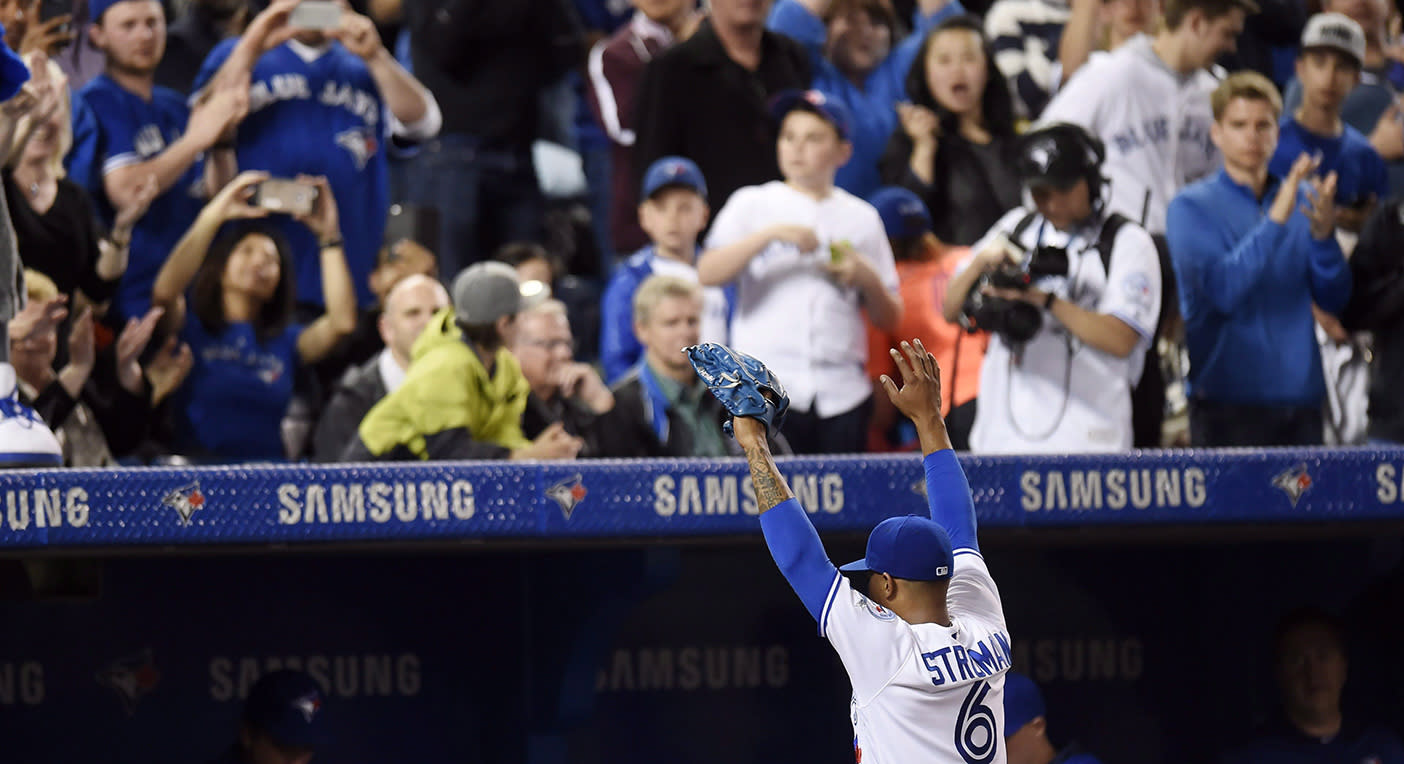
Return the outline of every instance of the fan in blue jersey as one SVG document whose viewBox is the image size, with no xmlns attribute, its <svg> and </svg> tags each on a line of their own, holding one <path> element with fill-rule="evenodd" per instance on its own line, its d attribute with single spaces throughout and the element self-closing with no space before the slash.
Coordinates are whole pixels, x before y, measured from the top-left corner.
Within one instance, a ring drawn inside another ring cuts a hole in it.
<svg viewBox="0 0 1404 764">
<path fill-rule="evenodd" d="M 239 170 L 258 170 L 283 179 L 307 173 L 326 177 L 337 199 L 347 258 L 361 307 L 376 304 L 369 282 L 383 238 L 389 205 L 388 174 L 385 146 L 392 134 L 417 141 L 436 135 L 442 119 L 432 95 L 383 47 L 372 20 L 344 8 L 339 27 L 325 32 L 287 26 L 297 0 L 278 0 L 252 21 L 242 37 L 224 41 L 211 52 L 195 81 L 195 88 L 222 87 L 249 77 L 250 109 L 232 144 Z M 292 245 L 298 284 L 297 300 L 302 305 L 324 306 L 316 243 L 308 230 L 290 222 L 283 229 Z"/>
<path fill-rule="evenodd" d="M 327 312 L 304 326 L 292 319 L 295 278 L 290 269 L 290 250 L 272 221 L 248 219 L 268 217 L 268 211 L 248 202 L 258 184 L 267 179 L 265 173 L 245 172 L 226 185 L 204 209 L 159 272 L 154 288 L 154 300 L 166 310 L 165 321 L 178 329 L 195 356 L 188 384 L 179 393 L 178 448 L 187 455 L 213 461 L 283 461 L 281 422 L 291 400 L 295 367 L 324 359 L 356 326 L 353 288 L 344 258 L 336 202 L 325 178 L 298 176 L 297 181 L 317 186 L 319 193 L 310 214 L 296 218 L 318 241 Z"/>
<path fill-rule="evenodd" d="M 941 413 L 940 373 L 934 357 L 915 339 L 890 352 L 902 378 L 900 389 L 886 374 L 880 379 L 892 404 L 914 422 L 922 444 L 930 516 L 906 515 L 883 520 L 870 534 L 865 558 L 838 569 L 828 558 L 816 531 L 772 461 L 766 434 L 779 428 L 788 400 L 779 381 L 760 362 L 718 345 L 700 345 L 687 350 L 696 371 L 732 416 L 733 435 L 746 453 L 765 540 L 778 567 L 838 654 L 852 685 L 851 713 L 856 760 L 865 764 L 921 762 L 1005 763 L 1003 685 L 1013 657 L 1000 596 L 978 547 L 973 501 L 965 475 L 955 458 Z"/>
<path fill-rule="evenodd" d="M 93 45 L 105 53 L 105 71 L 82 88 L 74 98 L 74 143 L 67 160 L 68 175 L 89 193 L 104 223 L 111 228 L 119 211 L 128 210 L 156 185 L 156 197 L 131 232 L 128 265 L 112 304 L 117 320 L 143 316 L 149 307 L 152 283 L 163 262 L 200 211 L 203 193 L 200 158 L 228 128 L 240 121 L 247 107 L 247 93 L 232 89 L 214 92 L 192 111 L 178 93 L 154 85 L 154 73 L 166 46 L 164 14 L 159 0 L 90 0 L 89 11 L 94 20 L 89 33 Z"/>
</svg>

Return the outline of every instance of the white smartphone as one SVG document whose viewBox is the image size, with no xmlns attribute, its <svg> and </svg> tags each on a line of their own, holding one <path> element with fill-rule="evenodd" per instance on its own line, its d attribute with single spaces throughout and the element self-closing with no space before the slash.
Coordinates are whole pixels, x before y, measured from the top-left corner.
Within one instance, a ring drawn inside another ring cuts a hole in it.
<svg viewBox="0 0 1404 764">
<path fill-rule="evenodd" d="M 294 28 L 324 31 L 337 28 L 340 24 L 342 9 L 342 5 L 334 0 L 302 0 L 292 11 L 289 17 L 288 25 Z"/>
</svg>

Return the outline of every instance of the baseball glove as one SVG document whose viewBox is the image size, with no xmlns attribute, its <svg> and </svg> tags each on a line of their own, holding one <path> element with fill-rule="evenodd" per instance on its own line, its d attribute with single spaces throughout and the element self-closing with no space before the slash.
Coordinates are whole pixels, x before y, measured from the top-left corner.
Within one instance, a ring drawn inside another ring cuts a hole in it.
<svg viewBox="0 0 1404 764">
<path fill-rule="evenodd" d="M 770 434 L 779 431 L 790 401 L 781 383 L 759 360 L 715 343 L 706 343 L 685 348 L 690 362 L 701 379 L 732 417 L 752 417 L 765 423 Z M 722 425 L 727 436 L 734 436 L 731 418 Z"/>
</svg>

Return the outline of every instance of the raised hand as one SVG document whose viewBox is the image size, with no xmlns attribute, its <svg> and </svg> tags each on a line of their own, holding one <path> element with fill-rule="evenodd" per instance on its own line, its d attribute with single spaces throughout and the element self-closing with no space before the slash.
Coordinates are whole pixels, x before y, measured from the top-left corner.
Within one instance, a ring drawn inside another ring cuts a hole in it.
<svg viewBox="0 0 1404 764">
<path fill-rule="evenodd" d="M 940 133 L 940 122 L 935 113 L 928 108 L 909 103 L 898 103 L 897 108 L 899 120 L 904 133 L 917 145 L 935 144 L 939 141 Z"/>
<path fill-rule="evenodd" d="M 1318 158 L 1302 152 L 1294 161 L 1286 177 L 1282 180 L 1268 214 L 1269 218 L 1279 224 L 1285 224 L 1290 216 L 1296 201 L 1297 193 L 1301 183 L 1314 172 L 1319 162 Z"/>
<path fill-rule="evenodd" d="M 207 207 L 222 220 L 240 219 L 264 217 L 269 213 L 266 209 L 251 204 L 250 199 L 256 186 L 269 178 L 267 172 L 255 171 L 246 171 L 237 176 L 215 195 Z"/>
<path fill-rule="evenodd" d="M 85 378 L 92 370 L 96 362 L 95 349 L 95 335 L 92 309 L 88 306 L 73 322 L 68 342 L 69 350 L 69 358 L 68 365 L 82 372 Z"/>
<path fill-rule="evenodd" d="M 1314 176 L 1309 179 L 1310 188 L 1307 193 L 1307 203 L 1302 205 L 1301 211 L 1309 219 L 1311 235 L 1314 239 L 1321 241 L 1334 234 L 1336 219 L 1335 197 L 1337 184 L 1337 174 L 1333 170 L 1324 178 Z"/>
<path fill-rule="evenodd" d="M 10 339 L 14 342 L 22 342 L 46 331 L 57 328 L 68 315 L 67 302 L 67 295 L 61 294 L 46 300 L 30 300 L 22 311 L 9 321 L 8 328 Z"/>
<path fill-rule="evenodd" d="M 153 407 L 157 406 L 179 387 L 189 373 L 193 365 L 193 355 L 189 346 L 182 343 L 177 346 L 176 337 L 168 337 L 160 351 L 150 361 L 144 370 L 152 388 L 151 403 Z"/>
<path fill-rule="evenodd" d="M 75 39 L 75 35 L 72 30 L 72 14 L 62 14 L 39 23 L 41 0 L 35 0 L 24 13 L 29 20 L 24 26 L 17 52 L 22 56 L 36 52 L 51 56 L 55 54 Z"/>
<path fill-rule="evenodd" d="M 330 31 L 329 36 L 339 41 L 351 52 L 367 62 L 371 61 L 384 50 L 381 38 L 372 19 L 345 8 L 342 13 L 340 27 Z"/>
<path fill-rule="evenodd" d="M 933 355 L 926 350 L 919 339 L 900 342 L 900 349 L 894 348 L 889 351 L 902 379 L 901 388 L 887 375 L 882 375 L 880 381 L 893 405 L 906 416 L 919 424 L 940 420 L 942 408 L 942 396 L 939 367 Z"/>
<path fill-rule="evenodd" d="M 232 127 L 238 124 L 247 114 L 249 106 L 249 91 L 246 78 L 241 82 L 220 89 L 199 100 L 191 113 L 186 132 L 200 146 L 206 149 L 210 148 Z"/>
<path fill-rule="evenodd" d="M 316 188 L 318 192 L 310 214 L 295 217 L 306 226 L 324 243 L 341 238 L 337 205 L 328 181 L 322 176 L 298 175 L 296 181 Z"/>
<path fill-rule="evenodd" d="M 114 217 L 113 230 L 114 237 L 120 239 L 129 238 L 132 230 L 148 210 L 150 205 L 159 193 L 159 185 L 155 174 L 149 174 L 146 178 L 140 181 L 128 202 L 117 209 Z"/>
<path fill-rule="evenodd" d="M 154 331 L 164 313 L 164 309 L 160 307 L 152 307 L 142 319 L 130 318 L 117 339 L 116 348 L 116 363 L 118 379 L 123 388 L 134 395 L 139 395 L 143 388 L 143 371 L 138 359 L 148 345 Z"/>
</svg>

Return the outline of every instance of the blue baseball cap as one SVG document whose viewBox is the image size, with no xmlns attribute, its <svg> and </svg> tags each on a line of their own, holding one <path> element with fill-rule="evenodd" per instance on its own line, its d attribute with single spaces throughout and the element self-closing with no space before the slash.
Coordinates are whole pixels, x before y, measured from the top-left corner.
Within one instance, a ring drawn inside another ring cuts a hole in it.
<svg viewBox="0 0 1404 764">
<path fill-rule="evenodd" d="M 4 42 L 5 28 L 0 24 L 0 101 L 6 101 L 13 97 L 30 78 L 31 74 L 27 66 L 19 55 L 9 48 Z"/>
<path fill-rule="evenodd" d="M 1045 716 L 1046 712 L 1044 701 L 1037 685 L 1026 675 L 1010 671 L 1006 673 L 1004 689 L 1005 737 L 1010 737 L 1036 718 Z"/>
<path fill-rule="evenodd" d="M 251 689 L 244 706 L 244 722 L 268 734 L 279 745 L 312 748 L 324 746 L 331 741 L 324 717 L 324 693 L 315 680 L 304 672 L 292 670 L 281 670 L 265 674 Z"/>
<path fill-rule="evenodd" d="M 951 543 L 945 530 L 931 518 L 915 515 L 887 518 L 879 523 L 870 534 L 864 558 L 843 566 L 841 570 L 848 572 L 870 572 L 886 573 L 896 578 L 919 581 L 932 581 L 950 578 L 953 558 Z"/>
<path fill-rule="evenodd" d="M 850 111 L 846 105 L 838 99 L 822 91 L 813 89 L 807 90 L 792 89 L 783 91 L 774 96 L 770 102 L 770 113 L 777 122 L 781 122 L 789 113 L 798 109 L 812 112 L 819 115 L 834 126 L 842 140 L 847 141 L 851 139 L 853 118 Z"/>
<path fill-rule="evenodd" d="M 932 230 L 932 221 L 925 204 L 916 194 L 906 188 L 891 186 L 879 189 L 869 199 L 869 203 L 877 209 L 888 237 L 892 239 L 914 238 Z"/>
<path fill-rule="evenodd" d="M 657 160 L 650 165 L 644 177 L 641 199 L 646 200 L 651 198 L 661 190 L 673 187 L 687 188 L 697 193 L 705 199 L 707 195 L 705 179 L 700 169 L 692 160 L 679 156 L 667 156 Z"/>
</svg>

